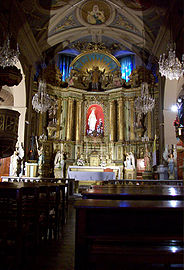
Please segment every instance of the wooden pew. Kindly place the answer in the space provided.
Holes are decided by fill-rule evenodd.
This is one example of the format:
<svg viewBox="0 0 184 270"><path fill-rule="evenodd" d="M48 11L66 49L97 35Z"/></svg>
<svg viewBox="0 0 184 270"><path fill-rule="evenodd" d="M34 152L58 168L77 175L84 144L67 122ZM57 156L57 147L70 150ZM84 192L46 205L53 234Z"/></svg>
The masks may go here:
<svg viewBox="0 0 184 270"><path fill-rule="evenodd" d="M158 264L161 269L166 269L173 264L180 266L183 262L183 201L170 200L168 201L153 201L149 200L145 201L131 200L120 201L116 200L99 200L87 199L85 200L77 201L74 206L76 209L76 225L75 270L91 270L106 269L110 270L114 269L118 270L123 269L148 269L158 269L153 267Z"/></svg>
<svg viewBox="0 0 184 270"><path fill-rule="evenodd" d="M115 185L107 186L97 186L93 188L83 191L82 194L83 199L95 199L126 200L184 200L184 187L182 186L119 186Z"/></svg>
<svg viewBox="0 0 184 270"><path fill-rule="evenodd" d="M183 180L177 180L179 179L173 180L169 180L171 179L166 180L162 180L148 179L117 179L115 180L101 181L101 185L118 185L116 184L123 185L156 185L170 185L168 186L176 185L183 186Z"/></svg>

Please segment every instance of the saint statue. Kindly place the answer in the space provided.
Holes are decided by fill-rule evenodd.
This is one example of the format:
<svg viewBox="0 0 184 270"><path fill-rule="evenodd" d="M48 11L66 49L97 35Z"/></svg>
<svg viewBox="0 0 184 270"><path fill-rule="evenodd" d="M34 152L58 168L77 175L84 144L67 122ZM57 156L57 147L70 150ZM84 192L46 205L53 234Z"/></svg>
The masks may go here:
<svg viewBox="0 0 184 270"><path fill-rule="evenodd" d="M40 146L37 151L38 151L38 167L41 171L42 168L43 163L44 165L44 157L43 146Z"/></svg>
<svg viewBox="0 0 184 270"><path fill-rule="evenodd" d="M170 152L168 159L168 163L169 175L169 179L175 179L174 172L174 155L171 153Z"/></svg>
<svg viewBox="0 0 184 270"><path fill-rule="evenodd" d="M92 11L88 11L87 19L88 23L95 25L97 24L97 25L101 24L105 22L105 19L104 12L99 10L99 9L98 5L94 5Z"/></svg>
<svg viewBox="0 0 184 270"><path fill-rule="evenodd" d="M62 161L62 155L61 151L58 151L55 156L54 163L54 167L57 168L61 167Z"/></svg>
<svg viewBox="0 0 184 270"><path fill-rule="evenodd" d="M129 170L128 169L134 170L135 168L135 161L134 154L131 152L127 153L126 154L126 160L124 161L125 169Z"/></svg>
<svg viewBox="0 0 184 270"><path fill-rule="evenodd" d="M105 71L105 69L102 71L100 70L98 66L93 66L92 70L86 70L87 72L90 76L90 78L92 90L99 90L101 89L102 77L104 75Z"/></svg>
<svg viewBox="0 0 184 270"><path fill-rule="evenodd" d="M11 157L11 173L9 173L13 176L18 176L18 167L19 153L17 149L16 150L12 156Z"/></svg>
<svg viewBox="0 0 184 270"><path fill-rule="evenodd" d="M95 113L95 108L92 108L92 110L89 116L88 121L89 129L89 133L93 133L94 130L95 132L95 128L97 120Z"/></svg>
<svg viewBox="0 0 184 270"><path fill-rule="evenodd" d="M147 171L151 171L151 167L150 160L151 156L148 150L147 145L145 145L145 151L144 160L145 170Z"/></svg>

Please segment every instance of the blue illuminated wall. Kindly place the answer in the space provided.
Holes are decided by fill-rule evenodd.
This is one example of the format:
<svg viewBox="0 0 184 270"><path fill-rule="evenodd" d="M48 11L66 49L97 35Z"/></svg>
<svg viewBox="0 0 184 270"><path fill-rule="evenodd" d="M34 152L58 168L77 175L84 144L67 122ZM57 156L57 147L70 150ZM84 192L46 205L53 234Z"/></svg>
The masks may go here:
<svg viewBox="0 0 184 270"><path fill-rule="evenodd" d="M75 57L75 56L66 55L62 54L60 54L58 60L58 66L62 74L62 81L66 81L64 80L69 77L70 69L70 65L72 61Z"/></svg>
<svg viewBox="0 0 184 270"><path fill-rule="evenodd" d="M130 55L128 56L124 56L120 58L118 58L119 61L121 65L121 68L122 78L126 80L127 83L129 80L129 76L134 68L135 68L135 64L134 55Z"/></svg>

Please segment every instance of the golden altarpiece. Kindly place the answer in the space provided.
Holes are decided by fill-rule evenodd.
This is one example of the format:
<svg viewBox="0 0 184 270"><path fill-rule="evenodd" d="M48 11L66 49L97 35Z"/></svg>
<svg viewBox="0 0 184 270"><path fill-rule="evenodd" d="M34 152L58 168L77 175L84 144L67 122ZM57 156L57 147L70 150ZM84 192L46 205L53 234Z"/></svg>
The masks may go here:
<svg viewBox="0 0 184 270"><path fill-rule="evenodd" d="M39 170L39 175L46 176L50 176L55 173L55 177L60 177L67 176L67 168L74 165L83 166L103 168L120 168L116 171L116 177L130 179L138 177L138 171L141 170L138 166L138 161L144 160L146 149L151 154L153 146L154 135L157 129L158 117L158 93L153 74L148 70L142 67L137 67L132 73L128 83L121 78L120 64L116 58L103 48L95 48L87 50L76 57L71 64L71 71L67 83L67 87L60 83L61 75L57 67L53 66L48 66L43 72L45 78L47 83L47 92L54 100L54 106L47 113L39 114L33 113L33 118L37 119L37 137L39 137L39 143L43 148L44 161ZM137 114L134 105L135 100L141 93L141 82L147 81L150 90L156 99L154 110L145 114ZM133 154L136 166L133 170L126 170L125 164L127 153ZM64 175L61 171L63 165L54 167L54 159L59 151L61 155L60 163L64 159L65 164ZM95 120L90 123L90 118L93 113ZM37 86L35 83L35 93Z"/></svg>

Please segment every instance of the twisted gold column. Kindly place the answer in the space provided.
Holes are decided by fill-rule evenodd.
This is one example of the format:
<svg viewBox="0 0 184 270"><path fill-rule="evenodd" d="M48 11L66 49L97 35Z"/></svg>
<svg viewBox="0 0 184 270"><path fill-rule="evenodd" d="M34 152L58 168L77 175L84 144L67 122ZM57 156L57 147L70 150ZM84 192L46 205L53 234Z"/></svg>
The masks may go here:
<svg viewBox="0 0 184 270"><path fill-rule="evenodd" d="M115 119L115 103L116 102L112 101L110 103L110 128L109 126L110 132L110 140L111 142L115 141L115 124L116 126Z"/></svg>
<svg viewBox="0 0 184 270"><path fill-rule="evenodd" d="M69 96L68 103L67 118L67 125L66 136L66 140L72 140L72 136L73 122L74 113L73 112L74 103L74 99L70 97Z"/></svg>
<svg viewBox="0 0 184 270"><path fill-rule="evenodd" d="M135 140L134 125L134 112L135 114L134 107L134 99L131 98L130 101L130 141L131 141Z"/></svg>
<svg viewBox="0 0 184 270"><path fill-rule="evenodd" d="M81 117L82 117L81 113L81 109L82 101L77 101L76 106L76 141L80 141L81 139Z"/></svg>
<svg viewBox="0 0 184 270"><path fill-rule="evenodd" d="M123 101L121 97L119 100L118 98L118 141L123 141L124 139L124 127L123 123L124 119L123 104Z"/></svg>

